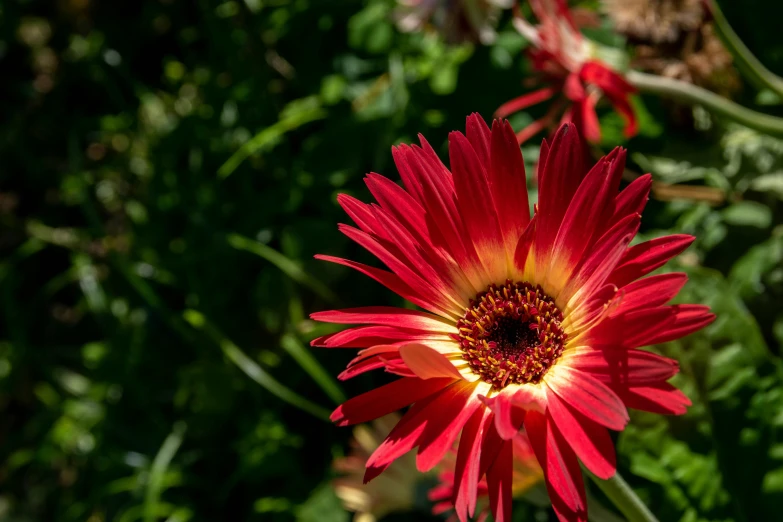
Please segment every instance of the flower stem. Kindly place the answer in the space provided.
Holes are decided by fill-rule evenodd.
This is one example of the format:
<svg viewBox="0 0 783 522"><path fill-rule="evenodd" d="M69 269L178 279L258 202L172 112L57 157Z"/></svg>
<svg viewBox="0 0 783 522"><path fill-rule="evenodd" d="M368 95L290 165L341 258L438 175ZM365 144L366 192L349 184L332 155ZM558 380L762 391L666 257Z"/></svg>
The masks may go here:
<svg viewBox="0 0 783 522"><path fill-rule="evenodd" d="M765 67L742 41L730 25L715 0L709 0L706 4L712 16L716 30L727 49L733 56L738 67L745 76L758 88L768 88L783 99L783 79Z"/></svg>
<svg viewBox="0 0 783 522"><path fill-rule="evenodd" d="M693 106L698 105L717 115L722 116L764 134L776 137L783 137L783 119L746 108L703 88L682 81L655 75L648 74L637 71L629 71L625 78L641 92L655 95L670 99Z"/></svg>
<svg viewBox="0 0 783 522"><path fill-rule="evenodd" d="M588 472L589 476L627 519L630 522L658 522L658 520L624 480L618 472L608 480L603 480Z"/></svg>

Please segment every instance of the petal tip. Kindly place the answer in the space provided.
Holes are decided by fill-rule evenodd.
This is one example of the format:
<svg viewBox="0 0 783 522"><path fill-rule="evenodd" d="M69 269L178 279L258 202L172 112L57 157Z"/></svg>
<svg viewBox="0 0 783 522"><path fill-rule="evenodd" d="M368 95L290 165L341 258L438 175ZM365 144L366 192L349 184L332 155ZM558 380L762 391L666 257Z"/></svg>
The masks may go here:
<svg viewBox="0 0 783 522"><path fill-rule="evenodd" d="M348 421L345 417L342 409L342 405L340 405L332 412L330 416L330 420L338 426L348 426Z"/></svg>

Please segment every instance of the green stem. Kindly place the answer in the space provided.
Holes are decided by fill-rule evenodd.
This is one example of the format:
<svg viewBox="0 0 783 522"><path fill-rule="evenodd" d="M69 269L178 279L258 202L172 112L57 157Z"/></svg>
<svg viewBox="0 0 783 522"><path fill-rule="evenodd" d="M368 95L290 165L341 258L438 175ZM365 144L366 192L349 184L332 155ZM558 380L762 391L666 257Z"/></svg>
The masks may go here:
<svg viewBox="0 0 783 522"><path fill-rule="evenodd" d="M624 480L618 472L608 480L603 480L588 472L589 476L627 519L630 522L658 522L658 520Z"/></svg>
<svg viewBox="0 0 783 522"><path fill-rule="evenodd" d="M656 75L648 74L636 71L629 71L625 78L641 92L650 94L674 100L692 106L698 105L717 115L722 116L761 133L776 137L783 137L783 119L754 111L739 105L710 91L686 82Z"/></svg>
<svg viewBox="0 0 783 522"><path fill-rule="evenodd" d="M713 17L715 29L728 50L732 55L738 68L757 88L768 88L783 99L783 79L765 67L743 42L729 24L715 0L709 0L707 5Z"/></svg>

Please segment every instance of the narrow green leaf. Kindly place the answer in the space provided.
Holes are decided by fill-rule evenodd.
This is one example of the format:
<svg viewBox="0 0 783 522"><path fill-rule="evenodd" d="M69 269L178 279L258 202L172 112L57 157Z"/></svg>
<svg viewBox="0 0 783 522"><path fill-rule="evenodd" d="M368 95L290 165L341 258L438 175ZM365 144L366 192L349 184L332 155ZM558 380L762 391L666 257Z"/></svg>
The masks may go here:
<svg viewBox="0 0 783 522"><path fill-rule="evenodd" d="M164 487L164 478L167 470L174 456L178 450L183 440L186 429L186 425L182 422L177 422L174 426L172 432L167 436L152 463L145 493L144 501L143 518L144 522L153 522L157 519L158 506L161 494Z"/></svg>
<svg viewBox="0 0 783 522"><path fill-rule="evenodd" d="M228 243L233 247L239 250L243 250L257 255L274 265L289 277L298 283L310 289L323 299L331 303L336 303L340 300L329 288L306 272L295 262L274 249L264 244L238 234L228 234L227 239Z"/></svg>
<svg viewBox="0 0 783 522"><path fill-rule="evenodd" d="M305 411L322 420L329 421L330 411L302 397L276 380L241 350L238 346L228 339L199 312L195 310L186 310L183 314L184 319L193 327L202 331L220 346L225 355L247 375L253 380L271 393L289 404Z"/></svg>
<svg viewBox="0 0 783 522"><path fill-rule="evenodd" d="M238 149L218 170L218 178L224 179L233 173L240 164L251 155L277 142L284 134L305 124L326 117L326 111L317 106L296 111L261 131Z"/></svg>
<svg viewBox="0 0 783 522"><path fill-rule="evenodd" d="M301 341L291 334L285 334L281 340L281 345L322 389L332 401L338 404L345 402L346 398L340 386L335 380L323 367L313 355L310 350L305 347Z"/></svg>
<svg viewBox="0 0 783 522"><path fill-rule="evenodd" d="M112 265L126 280L137 293L147 304L151 308L160 314L169 327L183 337L186 342L193 342L192 331L183 323L181 318L173 313L164 303L149 283L135 273L126 259L118 256L111 256Z"/></svg>
<svg viewBox="0 0 783 522"><path fill-rule="evenodd" d="M92 263L90 257L84 254L74 254L72 257L72 263L77 275L79 285L86 299L87 304L90 310L97 315L104 313L108 305L108 298L100 283L97 273L97 269Z"/></svg>
<svg viewBox="0 0 783 522"><path fill-rule="evenodd" d="M31 238L17 247L10 255L6 256L2 263L0 263L0 282L2 282L9 273L12 273L12 269L15 264L40 251L46 246L45 242L37 238Z"/></svg>

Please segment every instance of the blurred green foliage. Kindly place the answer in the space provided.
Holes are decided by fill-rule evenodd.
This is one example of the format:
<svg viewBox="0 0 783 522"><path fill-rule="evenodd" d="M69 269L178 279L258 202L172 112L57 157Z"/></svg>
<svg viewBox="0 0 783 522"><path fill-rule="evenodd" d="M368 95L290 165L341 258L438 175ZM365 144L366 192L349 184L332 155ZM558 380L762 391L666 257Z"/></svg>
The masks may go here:
<svg viewBox="0 0 783 522"><path fill-rule="evenodd" d="M519 93L528 67L520 51L527 45L503 17L497 42L489 47L449 46L432 34L399 34L391 21L392 0L280 0L111 2L6 0L0 7L0 159L0 520L124 521L286 520L343 522L348 519L328 485L331 459L344 452L351 430L335 428L324 419L334 404L386 378L367 374L337 387L333 379L351 355L306 349L308 339L332 330L307 319L310 312L330 307L402 303L358 274L311 259L316 252L373 261L336 232L335 224L346 219L334 201L338 191L368 197L360 179L369 170L396 177L388 147L423 132L442 154L448 130L463 128L465 115L476 110L487 118L504 101ZM696 115L697 129L677 123L659 100L636 99L644 129L630 144L632 169L652 171L656 180L676 187L652 200L642 223L645 238L678 231L698 236L696 244L667 269L685 269L692 276L682 300L711 304L719 320L703 332L656 349L680 360L683 371L676 381L691 397L695 406L682 419L638 414L618 442L621 470L663 521L769 521L779 517L783 494L783 142ZM757 0L742 10L725 8L737 31L773 70L783 72L783 51L774 7ZM603 119L606 146L620 143L616 116ZM517 128L541 114L536 108L511 120ZM524 147L531 171L537 151ZM701 191L676 192L684 182ZM521 520L534 512L522 508L516 516Z"/></svg>

